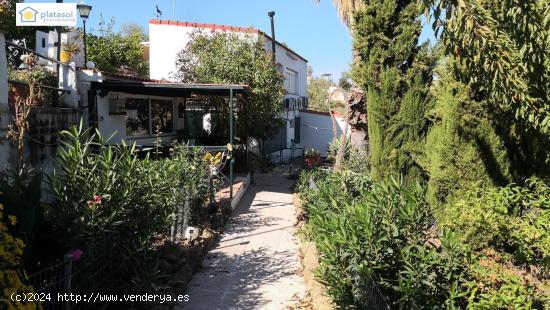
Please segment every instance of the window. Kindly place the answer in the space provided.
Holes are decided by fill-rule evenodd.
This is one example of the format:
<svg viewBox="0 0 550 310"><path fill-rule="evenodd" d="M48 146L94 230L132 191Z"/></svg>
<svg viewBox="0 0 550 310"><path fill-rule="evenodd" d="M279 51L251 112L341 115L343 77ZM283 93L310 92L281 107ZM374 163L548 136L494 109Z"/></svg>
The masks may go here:
<svg viewBox="0 0 550 310"><path fill-rule="evenodd" d="M125 104L127 116L126 125L126 132L127 136L145 136L157 134L157 130L161 133L172 133L174 128L173 123L173 101L156 99L134 98L127 98Z"/></svg>
<svg viewBox="0 0 550 310"><path fill-rule="evenodd" d="M298 90L298 73L295 71L288 69L286 70L285 71L285 88L289 94L297 94Z"/></svg>
<svg viewBox="0 0 550 310"><path fill-rule="evenodd" d="M151 102L152 134L160 133L169 133L173 132L173 106L171 101L163 100L152 99Z"/></svg>
<svg viewBox="0 0 550 310"><path fill-rule="evenodd" d="M149 135L150 130L149 125L149 99L128 98L126 101L126 109L127 113L126 128L126 132L127 136L136 136Z"/></svg>

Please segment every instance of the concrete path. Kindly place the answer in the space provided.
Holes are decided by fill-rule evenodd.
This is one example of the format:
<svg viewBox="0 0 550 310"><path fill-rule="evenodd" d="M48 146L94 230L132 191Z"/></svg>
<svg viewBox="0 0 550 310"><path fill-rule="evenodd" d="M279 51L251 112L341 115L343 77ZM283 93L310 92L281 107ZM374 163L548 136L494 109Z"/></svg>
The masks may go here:
<svg viewBox="0 0 550 310"><path fill-rule="evenodd" d="M189 301L181 305L180 309L209 309L285 309L296 302L306 294L305 281L297 272L300 267L300 260L298 256L298 241L294 234L295 211L293 205L292 182L280 175L272 174L256 175L255 183L248 190L233 215L233 219L229 222L219 246L209 253L204 262L204 270L194 275L188 289Z"/></svg>

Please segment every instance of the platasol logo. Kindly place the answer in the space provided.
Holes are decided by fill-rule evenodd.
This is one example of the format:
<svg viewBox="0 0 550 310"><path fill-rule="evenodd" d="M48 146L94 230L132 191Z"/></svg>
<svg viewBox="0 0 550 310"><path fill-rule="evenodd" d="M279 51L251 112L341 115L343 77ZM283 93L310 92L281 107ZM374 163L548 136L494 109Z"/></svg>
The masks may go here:
<svg viewBox="0 0 550 310"><path fill-rule="evenodd" d="M76 3L31 3L25 2L16 4L16 26L70 26L74 27L77 23L77 10Z"/></svg>

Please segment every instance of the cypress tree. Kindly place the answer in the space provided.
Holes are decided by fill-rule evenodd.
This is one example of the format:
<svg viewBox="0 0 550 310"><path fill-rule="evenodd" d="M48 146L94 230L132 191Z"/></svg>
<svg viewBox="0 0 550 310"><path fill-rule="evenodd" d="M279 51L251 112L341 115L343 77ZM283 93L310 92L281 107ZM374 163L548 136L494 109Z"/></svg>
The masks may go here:
<svg viewBox="0 0 550 310"><path fill-rule="evenodd" d="M421 152L427 126L424 115L429 106L427 102L428 91L432 78L433 58L428 45L418 46L418 38L421 32L422 25L419 17L422 12L422 3L417 1L374 0L376 1L364 1L360 9L354 14L353 32L356 57L353 72L354 81L364 88L367 92L368 128L370 152L369 156L373 178L384 179L390 176L404 176L406 183L422 180L422 170L418 164L416 157Z"/></svg>

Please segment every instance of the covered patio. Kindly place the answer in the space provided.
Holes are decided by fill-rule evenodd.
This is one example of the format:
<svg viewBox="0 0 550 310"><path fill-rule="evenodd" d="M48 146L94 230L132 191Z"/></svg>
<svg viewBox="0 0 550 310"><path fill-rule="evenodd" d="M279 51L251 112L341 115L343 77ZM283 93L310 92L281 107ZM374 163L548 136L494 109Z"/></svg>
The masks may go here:
<svg viewBox="0 0 550 310"><path fill-rule="evenodd" d="M103 79L91 80L87 94L89 126L98 129L102 134L115 137L112 142L117 143L121 140L138 145L143 151L152 151L159 141L163 146L169 146L175 141L187 144L188 148L197 148L204 153L221 154L219 171L212 172L218 179L227 181L228 187L219 191L215 196L219 198L228 194L233 207L234 201L238 202L246 183L235 182L234 168L236 161L234 154L236 149L244 153L244 164L245 180L249 180L248 117L248 106L245 99L253 92L247 85L219 84L188 84L149 80L135 80L120 78ZM222 138L217 139L218 144L204 144L193 136L189 114L196 110L203 115L214 113L224 113L223 120L227 121L221 131ZM155 116L159 111L152 106L164 97L169 106L160 112L169 117L159 118ZM237 124L241 125L241 137L238 136L236 128ZM228 165L228 177L221 171ZM136 127L142 131L137 135L132 134ZM237 112L242 112L244 119L236 116ZM140 106L147 106L142 111ZM212 126L211 120L206 120L211 123L206 125ZM152 132L156 124L156 132ZM223 109L217 108L223 105Z"/></svg>

